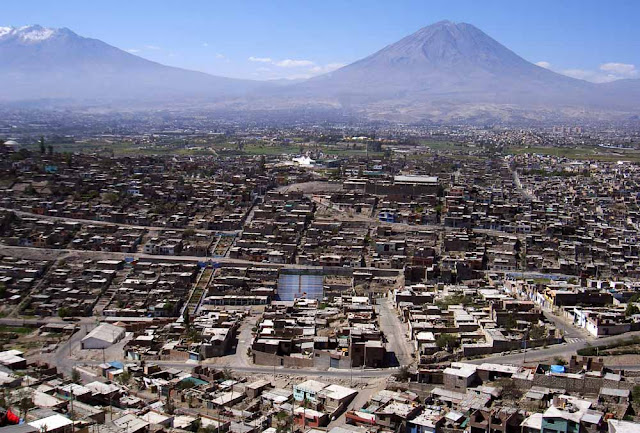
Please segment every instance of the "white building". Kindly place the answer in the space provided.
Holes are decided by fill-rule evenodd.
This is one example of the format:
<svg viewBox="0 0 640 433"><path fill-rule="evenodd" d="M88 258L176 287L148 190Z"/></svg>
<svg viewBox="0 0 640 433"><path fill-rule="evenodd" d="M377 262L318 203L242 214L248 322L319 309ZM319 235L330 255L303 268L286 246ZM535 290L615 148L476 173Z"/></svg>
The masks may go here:
<svg viewBox="0 0 640 433"><path fill-rule="evenodd" d="M125 329L114 325L104 323L95 328L81 340L82 349L104 349L121 340L125 334Z"/></svg>
<svg viewBox="0 0 640 433"><path fill-rule="evenodd" d="M57 414L28 423L31 427L36 428L39 432L58 433L71 433L73 429L73 421L60 414Z"/></svg>

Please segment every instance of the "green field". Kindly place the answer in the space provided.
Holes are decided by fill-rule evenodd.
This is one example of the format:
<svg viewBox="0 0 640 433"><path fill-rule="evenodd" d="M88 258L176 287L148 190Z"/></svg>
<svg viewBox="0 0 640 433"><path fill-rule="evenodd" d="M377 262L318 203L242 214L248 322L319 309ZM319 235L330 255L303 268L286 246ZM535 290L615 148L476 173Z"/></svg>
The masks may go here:
<svg viewBox="0 0 640 433"><path fill-rule="evenodd" d="M514 155L521 154L537 154L560 157L579 160L590 160L610 162L621 160L635 162L640 162L640 151L632 149L609 149L593 146L569 147L513 147L506 149L506 153Z"/></svg>
<svg viewBox="0 0 640 433"><path fill-rule="evenodd" d="M235 154L256 155L290 155L299 153L300 147L291 145L276 146L258 145L245 145L242 150L238 150Z"/></svg>
<svg viewBox="0 0 640 433"><path fill-rule="evenodd" d="M13 333L20 334L24 335L32 333L35 329L36 328L22 327L12 326L0 325L0 333Z"/></svg>
<svg viewBox="0 0 640 433"><path fill-rule="evenodd" d="M447 141L421 140L420 144L433 150L444 150L448 151L457 150L468 150L469 148L460 143L458 143Z"/></svg>

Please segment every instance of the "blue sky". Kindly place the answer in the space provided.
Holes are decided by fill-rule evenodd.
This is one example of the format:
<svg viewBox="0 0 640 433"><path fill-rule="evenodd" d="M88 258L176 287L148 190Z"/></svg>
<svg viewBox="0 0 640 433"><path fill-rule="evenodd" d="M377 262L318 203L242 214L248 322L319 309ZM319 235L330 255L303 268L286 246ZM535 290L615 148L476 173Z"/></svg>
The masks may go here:
<svg viewBox="0 0 640 433"><path fill-rule="evenodd" d="M425 26L444 19L472 23L526 59L566 74L595 81L604 81L616 78L640 78L640 28L637 24L640 14L640 0L591 0L433 1L327 0L319 1L239 0L233 1L193 0L189 1L103 0L21 0L0 2L0 26L17 26L36 24L52 27L67 27L84 36L97 38L146 58L166 64L227 76L257 79L294 78L320 74L361 58Z"/></svg>

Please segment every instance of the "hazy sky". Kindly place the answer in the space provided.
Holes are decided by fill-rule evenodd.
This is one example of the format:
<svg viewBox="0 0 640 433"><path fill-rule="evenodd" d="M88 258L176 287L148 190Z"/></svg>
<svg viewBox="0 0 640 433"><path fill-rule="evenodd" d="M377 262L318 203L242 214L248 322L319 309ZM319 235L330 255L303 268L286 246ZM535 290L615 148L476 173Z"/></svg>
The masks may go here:
<svg viewBox="0 0 640 433"><path fill-rule="evenodd" d="M0 26L18 26L33 24L54 27L67 27L84 36L97 38L146 58L166 64L227 76L261 79L306 77L328 71L361 58L425 26L444 19L473 24L527 60L569 75L594 81L604 81L616 78L640 78L640 0L593 0L429 1L334 0L311 1L281 1L273 0L245 1L185 0L181 1L115 0L32 0L4 1L0 1Z"/></svg>

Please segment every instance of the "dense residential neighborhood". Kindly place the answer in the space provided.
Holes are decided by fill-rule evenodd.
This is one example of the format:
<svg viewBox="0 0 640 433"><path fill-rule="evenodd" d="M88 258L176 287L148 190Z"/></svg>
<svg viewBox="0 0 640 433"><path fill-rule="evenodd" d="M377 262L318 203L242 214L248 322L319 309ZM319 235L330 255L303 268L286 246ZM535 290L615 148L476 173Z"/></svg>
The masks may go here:
<svg viewBox="0 0 640 433"><path fill-rule="evenodd" d="M0 433L640 433L640 25L640 1L618 0L497 0L291 1L23 0L2 2L0 29Z"/></svg>
<svg viewBox="0 0 640 433"><path fill-rule="evenodd" d="M550 140L562 148L594 137L578 127L535 131L440 131L438 137L453 141L436 148L398 137L336 136L326 145L324 136L292 131L243 131L225 138L235 144L205 146L211 136L200 136L199 152L115 155L101 151L63 152L4 141L0 166L0 379L3 386L1 433L211 431L242 433L320 432L479 433L614 433L639 430L640 384L637 368L640 353L639 168L635 162L615 158L572 158L541 152L505 152L514 143ZM258 140L263 144L252 155L244 151ZM132 143L152 139L138 135Z"/></svg>

